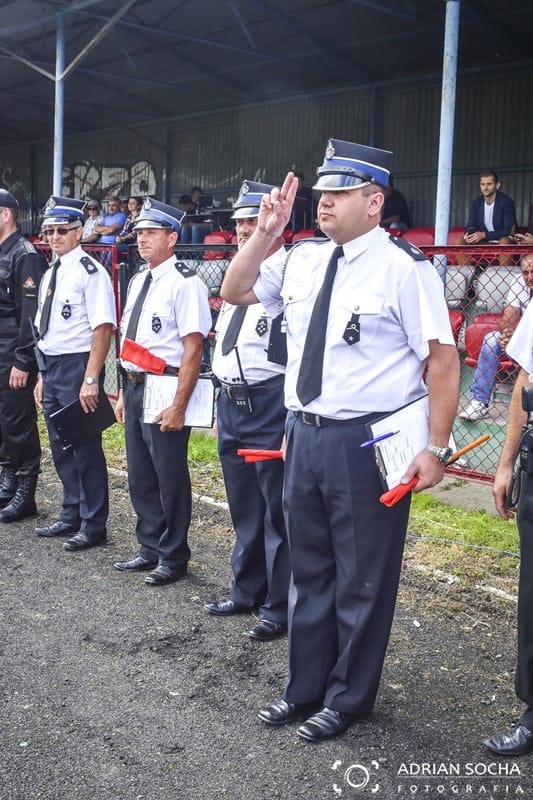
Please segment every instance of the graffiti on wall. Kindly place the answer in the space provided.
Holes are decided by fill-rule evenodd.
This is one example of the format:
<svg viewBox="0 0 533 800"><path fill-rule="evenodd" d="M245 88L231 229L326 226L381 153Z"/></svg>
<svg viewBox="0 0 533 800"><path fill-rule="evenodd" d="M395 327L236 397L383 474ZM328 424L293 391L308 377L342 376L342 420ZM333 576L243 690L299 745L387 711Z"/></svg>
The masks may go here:
<svg viewBox="0 0 533 800"><path fill-rule="evenodd" d="M62 192L64 196L101 199L109 195L130 196L157 195L157 180L155 170L151 163L146 160L140 160L130 166L118 165L99 165L93 162L81 162L71 165L64 166Z"/></svg>

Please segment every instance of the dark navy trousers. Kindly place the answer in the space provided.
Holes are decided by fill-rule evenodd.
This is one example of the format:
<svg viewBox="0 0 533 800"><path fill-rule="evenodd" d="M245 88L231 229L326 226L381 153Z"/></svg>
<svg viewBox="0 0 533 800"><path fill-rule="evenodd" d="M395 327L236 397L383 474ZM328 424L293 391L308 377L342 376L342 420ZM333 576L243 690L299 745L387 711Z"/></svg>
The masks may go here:
<svg viewBox="0 0 533 800"><path fill-rule="evenodd" d="M124 392L125 429L129 489L132 502L137 515L136 534L140 547L139 553L142 557L173 569L188 563L190 556L187 538L192 508L191 484L187 458L187 450L191 427L185 427L180 431L161 432L159 425L142 423L144 385L126 381Z"/></svg>
<svg viewBox="0 0 533 800"><path fill-rule="evenodd" d="M43 405L54 464L63 486L63 500L60 520L88 534L105 533L109 509L107 467L102 447L101 436L96 437L84 446L64 450L54 425L50 421L50 414L77 400L84 378L89 352L54 356L46 356L47 371L43 374ZM99 387L103 388L104 375L102 370Z"/></svg>
<svg viewBox="0 0 533 800"><path fill-rule="evenodd" d="M518 647L517 666L515 676L515 687L518 698L524 702L527 707L522 717L523 724L531 730L533 726L533 547L533 476L523 472L521 476L521 487L517 513L518 526L520 537L520 551L521 555L519 581L518 604Z"/></svg>
<svg viewBox="0 0 533 800"><path fill-rule="evenodd" d="M321 704L342 712L357 714L369 712L374 704L393 617L409 511L410 495L390 509L379 503L378 498L383 491L371 448L360 448L360 444L368 438L364 424L350 422L323 427L307 426L289 411L286 428L287 442L284 503L291 553L293 577L289 594L289 674L283 696L290 702Z"/></svg>
<svg viewBox="0 0 533 800"><path fill-rule="evenodd" d="M231 562L234 577L230 594L231 600L250 607L259 606L259 617L286 624L287 616L287 598L290 575L289 553L282 506L284 463L280 460L260 461L246 464L241 456L237 456L237 448L279 449L282 441L286 414L283 399L283 375L257 388L251 387L253 413L238 408L222 389L217 402L218 446L231 517L236 537Z"/></svg>

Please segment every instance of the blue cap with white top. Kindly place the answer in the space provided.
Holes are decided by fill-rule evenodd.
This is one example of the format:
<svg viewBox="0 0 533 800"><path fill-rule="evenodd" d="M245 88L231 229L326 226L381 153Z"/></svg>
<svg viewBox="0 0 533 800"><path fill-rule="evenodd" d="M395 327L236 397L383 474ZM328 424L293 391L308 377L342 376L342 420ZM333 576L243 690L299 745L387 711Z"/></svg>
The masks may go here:
<svg viewBox="0 0 533 800"><path fill-rule="evenodd" d="M389 181L393 152L335 139L329 139L324 158L324 162L317 170L318 179L312 189L327 191L344 191L359 188L371 184L377 184L386 187Z"/></svg>

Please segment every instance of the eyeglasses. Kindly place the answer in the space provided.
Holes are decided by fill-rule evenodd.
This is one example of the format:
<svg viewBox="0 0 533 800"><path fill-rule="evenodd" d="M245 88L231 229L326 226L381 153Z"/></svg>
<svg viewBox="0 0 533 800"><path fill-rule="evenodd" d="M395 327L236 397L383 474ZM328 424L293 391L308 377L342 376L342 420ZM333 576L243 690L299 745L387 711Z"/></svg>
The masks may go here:
<svg viewBox="0 0 533 800"><path fill-rule="evenodd" d="M71 227L58 227L43 229L43 236L51 236L55 233L60 236L66 236L70 231L77 230L80 226L75 226Z"/></svg>

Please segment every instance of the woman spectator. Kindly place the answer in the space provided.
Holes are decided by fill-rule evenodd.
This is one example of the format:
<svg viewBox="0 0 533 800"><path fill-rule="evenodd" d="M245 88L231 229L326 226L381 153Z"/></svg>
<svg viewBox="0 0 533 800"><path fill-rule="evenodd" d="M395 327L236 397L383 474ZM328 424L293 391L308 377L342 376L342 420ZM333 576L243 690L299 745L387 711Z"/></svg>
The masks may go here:
<svg viewBox="0 0 533 800"><path fill-rule="evenodd" d="M133 196L128 199L128 215L121 230L116 238L116 242L119 246L119 251L123 252L127 250L128 245L136 241L136 234L133 229L136 222L143 203L142 198Z"/></svg>

